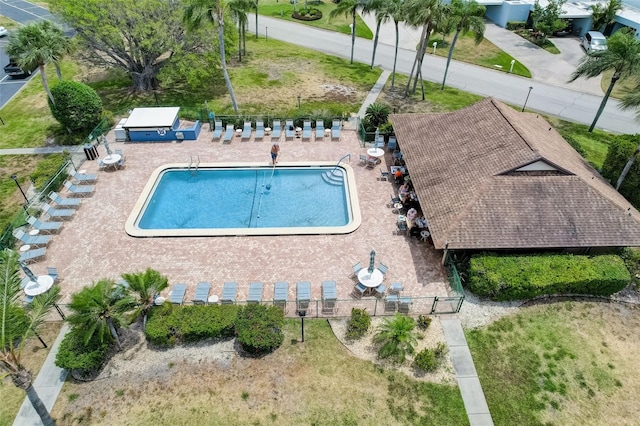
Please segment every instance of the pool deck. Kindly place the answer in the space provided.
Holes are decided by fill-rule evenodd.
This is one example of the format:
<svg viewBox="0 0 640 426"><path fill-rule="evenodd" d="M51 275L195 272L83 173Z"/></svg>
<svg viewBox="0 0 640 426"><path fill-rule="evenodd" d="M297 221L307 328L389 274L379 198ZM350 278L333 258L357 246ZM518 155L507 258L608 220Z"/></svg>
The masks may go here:
<svg viewBox="0 0 640 426"><path fill-rule="evenodd" d="M335 161L349 152L354 171L363 223L355 232L344 235L308 235L155 238L133 238L124 231L125 223L149 177L156 168L167 163L188 162L191 155L198 155L201 163L226 162L270 162L271 139L267 135L263 141L233 139L229 144L211 140L211 133L203 129L198 140L167 143L116 143L112 131L107 136L111 149L122 148L126 157L125 167L120 170L98 170L97 162L87 161L79 168L99 175L94 195L84 199L74 218L68 221L49 245L45 259L31 265L35 273L44 273L47 266L57 266L60 275L63 303L68 303L71 294L102 278L119 279L120 274L153 268L168 276L170 285L184 282L189 286L184 303L190 303L198 281L212 282L211 294L220 295L224 281L238 281L237 302L246 300L250 281L262 281L264 285L263 300L272 300L274 281L289 281L289 300L295 300L295 284L299 281L311 281L313 299L321 299L321 280L337 281L339 299L348 299L355 284L349 277L355 261L368 266L370 250L376 249L376 259L389 267L386 283L403 282L403 296L447 296L450 291L441 262L441 255L432 245L404 235L396 235L396 217L389 205L390 197L398 189L392 182L380 181L380 167L386 169L392 153L386 152L379 167L368 169L359 163L359 155L367 151L360 146L355 130L343 129L341 141L308 141L280 139L280 162ZM103 145L97 149L103 159L106 154Z"/></svg>

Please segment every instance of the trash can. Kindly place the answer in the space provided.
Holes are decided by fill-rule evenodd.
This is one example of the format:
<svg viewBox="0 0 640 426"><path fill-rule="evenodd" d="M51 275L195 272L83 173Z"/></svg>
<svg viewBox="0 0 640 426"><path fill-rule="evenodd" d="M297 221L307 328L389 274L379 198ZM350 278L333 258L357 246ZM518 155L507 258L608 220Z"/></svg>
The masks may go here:
<svg viewBox="0 0 640 426"><path fill-rule="evenodd" d="M98 153L96 147L90 144L86 144L85 146L84 144L84 152L87 159L88 160L94 160L98 157Z"/></svg>

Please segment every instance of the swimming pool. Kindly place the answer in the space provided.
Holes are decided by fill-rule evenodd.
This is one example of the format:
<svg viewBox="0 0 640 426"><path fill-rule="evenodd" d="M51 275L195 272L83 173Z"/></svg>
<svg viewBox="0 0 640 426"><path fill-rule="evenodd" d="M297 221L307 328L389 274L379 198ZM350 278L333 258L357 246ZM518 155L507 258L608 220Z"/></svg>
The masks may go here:
<svg viewBox="0 0 640 426"><path fill-rule="evenodd" d="M139 237L316 234L342 234L352 232L359 227L361 221L353 171L350 166L341 164L337 169L334 163L317 162L313 163L284 163L273 169L270 165L244 163L200 165L197 171L188 169L188 164L171 164L160 167L153 172L131 213L125 227L129 235Z"/></svg>

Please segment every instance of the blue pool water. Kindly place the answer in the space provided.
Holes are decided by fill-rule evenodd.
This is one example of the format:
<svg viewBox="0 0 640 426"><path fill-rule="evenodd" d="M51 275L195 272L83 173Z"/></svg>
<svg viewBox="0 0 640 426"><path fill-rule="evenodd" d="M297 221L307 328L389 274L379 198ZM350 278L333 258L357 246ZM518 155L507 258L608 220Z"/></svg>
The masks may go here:
<svg viewBox="0 0 640 426"><path fill-rule="evenodd" d="M346 185L342 180L328 182L321 176L333 167L279 167L275 169L263 167L259 168L224 168L202 169L195 173L182 169L169 169L161 173L156 185L147 200L137 223L139 229L151 229L272 228L335 227L347 225L352 218Z"/></svg>

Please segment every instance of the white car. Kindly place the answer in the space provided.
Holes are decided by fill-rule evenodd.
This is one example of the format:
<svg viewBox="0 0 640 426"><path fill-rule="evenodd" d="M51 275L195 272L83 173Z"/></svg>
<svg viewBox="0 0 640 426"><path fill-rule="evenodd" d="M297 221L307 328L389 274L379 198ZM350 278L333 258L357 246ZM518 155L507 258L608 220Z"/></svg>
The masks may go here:
<svg viewBox="0 0 640 426"><path fill-rule="evenodd" d="M4 37L4 36L8 35L8 31L5 27L1 26L0 27L0 37Z"/></svg>
<svg viewBox="0 0 640 426"><path fill-rule="evenodd" d="M595 31L589 31L584 35L583 40L583 47L587 53L591 53L595 51L601 51L607 49L606 38L602 33Z"/></svg>

